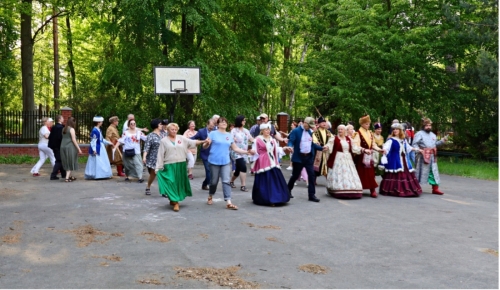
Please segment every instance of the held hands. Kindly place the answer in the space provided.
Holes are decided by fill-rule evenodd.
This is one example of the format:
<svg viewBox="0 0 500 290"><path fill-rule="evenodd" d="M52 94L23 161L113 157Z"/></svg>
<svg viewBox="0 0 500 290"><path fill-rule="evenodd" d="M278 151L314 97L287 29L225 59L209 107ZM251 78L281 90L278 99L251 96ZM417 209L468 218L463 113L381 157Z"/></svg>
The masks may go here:
<svg viewBox="0 0 500 290"><path fill-rule="evenodd" d="M293 153L293 148L291 147L286 146L284 147L283 148L284 152L287 154Z"/></svg>
<svg viewBox="0 0 500 290"><path fill-rule="evenodd" d="M255 153L255 151L251 149L246 152L250 155L254 155Z"/></svg>
<svg viewBox="0 0 500 290"><path fill-rule="evenodd" d="M372 154L372 150L368 149L365 149L363 150L365 154L370 155Z"/></svg>
<svg viewBox="0 0 500 290"><path fill-rule="evenodd" d="M324 147L323 145L323 150L321 151L325 152L323 151L328 151L329 149L329 147L325 145Z"/></svg>

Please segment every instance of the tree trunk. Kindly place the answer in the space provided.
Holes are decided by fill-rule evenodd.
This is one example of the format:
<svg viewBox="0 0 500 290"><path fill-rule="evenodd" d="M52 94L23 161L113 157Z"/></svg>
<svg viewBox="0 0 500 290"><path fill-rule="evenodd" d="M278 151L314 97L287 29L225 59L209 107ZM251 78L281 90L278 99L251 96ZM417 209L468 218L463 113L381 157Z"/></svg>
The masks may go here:
<svg viewBox="0 0 500 290"><path fill-rule="evenodd" d="M288 44L284 47L283 52L284 56L283 65L282 79L281 92L281 99L282 109L286 108L287 100L288 93L290 88L289 86L290 82L288 81L289 77L289 62L291 57L292 51L291 45L292 41L290 40Z"/></svg>
<svg viewBox="0 0 500 290"><path fill-rule="evenodd" d="M295 93L296 89L294 88L291 93L290 98L290 100L288 110L290 113L291 116L292 112L291 114L295 101ZM302 64L304 61L305 57L308 47L308 43L305 43L303 49L299 63L300 64ZM297 83L299 82L300 74L300 70L299 70L295 78ZM291 120L293 119L291 118L290 118Z"/></svg>
<svg viewBox="0 0 500 290"><path fill-rule="evenodd" d="M74 66L73 61L72 40L72 34L69 15L66 16L67 36L67 48L69 56L68 65L70 71L71 79L71 98L75 98L77 93L76 90L76 75ZM60 107L56 107L57 110Z"/></svg>
<svg viewBox="0 0 500 290"><path fill-rule="evenodd" d="M54 85L53 83L54 91L54 106L57 111L59 108L59 96L60 88L59 69L59 65L58 44L58 17L55 17L52 19L53 23L53 36L54 58ZM54 14L55 16L56 12L55 6L53 9L53 16Z"/></svg>
<svg viewBox="0 0 500 290"><path fill-rule="evenodd" d="M35 131L35 121L33 115L29 113L35 110L34 96L33 61L33 39L31 33L32 24L31 23L32 15L31 17L31 11L28 13L21 12L21 51L22 73L22 83L23 115L23 121L22 125L23 135L27 136L31 136L31 132ZM32 7L32 0L22 0L22 3L27 7Z"/></svg>
<svg viewBox="0 0 500 290"><path fill-rule="evenodd" d="M33 41L31 33L32 26L31 21L32 19L31 12L29 14L21 13L21 51L22 73L22 88L23 106L23 110L35 110L34 95L33 65ZM32 7L32 0L22 0L23 4L27 7Z"/></svg>
<svg viewBox="0 0 500 290"><path fill-rule="evenodd" d="M266 72L266 76L269 77L272 63L272 58L274 50L274 42L271 43L270 51L270 55L271 57L267 66ZM263 112L265 100L267 95L267 91L265 91L261 98L259 106L259 112L261 113Z"/></svg>

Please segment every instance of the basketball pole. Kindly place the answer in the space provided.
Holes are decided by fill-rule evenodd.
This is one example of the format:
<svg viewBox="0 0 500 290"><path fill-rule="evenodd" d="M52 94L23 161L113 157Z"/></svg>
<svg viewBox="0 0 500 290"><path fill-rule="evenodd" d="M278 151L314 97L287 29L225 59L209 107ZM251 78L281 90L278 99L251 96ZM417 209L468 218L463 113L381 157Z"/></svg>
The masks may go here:
<svg viewBox="0 0 500 290"><path fill-rule="evenodd" d="M173 100L172 101L172 105L170 107L169 117L170 121L168 122L174 122L174 114L176 105L180 92L176 91L176 93L172 96Z"/></svg>
<svg viewBox="0 0 500 290"><path fill-rule="evenodd" d="M174 115L176 104L178 101L181 92L185 92L188 90L184 88L176 88L175 90L174 88L175 94L173 97L173 103L170 109L170 122L174 122Z"/></svg>

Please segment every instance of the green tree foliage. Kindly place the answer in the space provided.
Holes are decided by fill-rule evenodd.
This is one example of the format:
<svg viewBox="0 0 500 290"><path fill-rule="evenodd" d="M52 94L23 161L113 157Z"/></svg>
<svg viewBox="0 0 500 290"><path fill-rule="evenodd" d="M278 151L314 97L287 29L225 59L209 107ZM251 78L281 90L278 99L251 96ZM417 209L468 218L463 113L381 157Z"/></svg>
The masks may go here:
<svg viewBox="0 0 500 290"><path fill-rule="evenodd" d="M14 50L15 48L16 42L19 38L19 34L15 19L17 15L14 14L16 9L16 1L7 0L0 3L0 105L0 109L4 108L4 106L7 106L12 102L15 95L9 90L11 83L16 79L16 66Z"/></svg>
<svg viewBox="0 0 500 290"><path fill-rule="evenodd" d="M395 118L411 121L417 129L422 115L430 117L440 131L454 131L454 144L464 150L479 151L484 155L496 155L498 135L498 3L493 0L448 0L438 1L392 0L176 0L104 0L100 1L34 0L29 8L21 3L32 1L4 0L0 5L0 100L6 108L18 108L22 101L21 88L21 66L14 60L20 58L20 12L29 13L32 20L34 85L35 103L53 108L53 47L49 17L59 12L59 50L61 77L61 106L69 106L78 111L94 111L105 116L117 115L123 119L129 113L134 113L142 126L149 123L150 118L168 117L169 110L175 106L175 120L184 128L187 120L194 119L200 125L215 113L232 119L239 114L244 114L251 120L262 111L272 116L283 111L294 117L317 116L317 110L334 121L356 120L365 113L386 123ZM182 95L178 101L172 96L154 95L154 66L201 66L202 78L202 95Z"/></svg>
<svg viewBox="0 0 500 290"><path fill-rule="evenodd" d="M497 16L496 2L489 1L470 3L458 2L378 1L339 0L322 5L321 12L330 29L321 35L320 43L308 59L307 74L312 81L309 89L313 102L328 112L344 120L354 120L366 113L387 123L395 118L419 123L422 114L432 118L441 130L455 129L457 137L466 138L465 144L482 143L492 139L496 143L494 136L498 136L498 94L497 89L498 71L496 50ZM457 72L456 66L462 67ZM483 126L488 121L489 125Z"/></svg>

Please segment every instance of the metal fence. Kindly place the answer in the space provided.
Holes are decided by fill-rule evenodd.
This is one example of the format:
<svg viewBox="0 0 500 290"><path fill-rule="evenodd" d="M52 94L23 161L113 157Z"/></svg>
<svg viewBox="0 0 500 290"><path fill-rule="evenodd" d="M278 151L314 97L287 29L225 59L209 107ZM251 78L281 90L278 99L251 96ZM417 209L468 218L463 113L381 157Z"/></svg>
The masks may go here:
<svg viewBox="0 0 500 290"><path fill-rule="evenodd" d="M39 141L39 131L42 126L42 118L49 117L55 120L55 116L61 113L57 110L47 111L38 110L28 111L12 111L0 110L0 144L37 144ZM75 130L78 143L83 143L85 144L90 142L90 133L93 127L93 121L94 113L84 112L77 112L73 111L72 115L77 121Z"/></svg>

